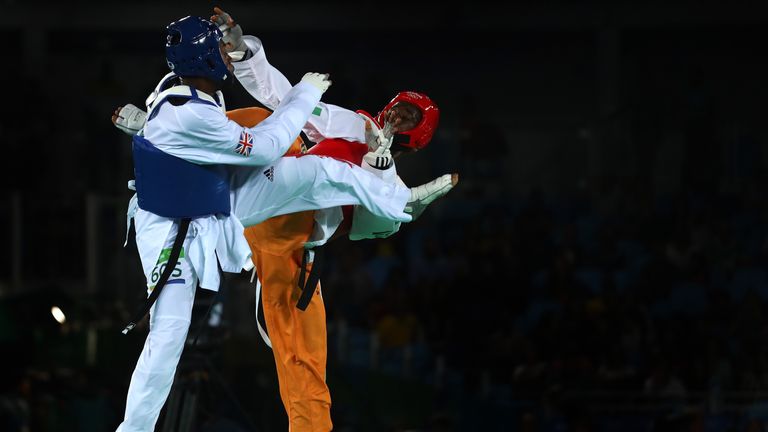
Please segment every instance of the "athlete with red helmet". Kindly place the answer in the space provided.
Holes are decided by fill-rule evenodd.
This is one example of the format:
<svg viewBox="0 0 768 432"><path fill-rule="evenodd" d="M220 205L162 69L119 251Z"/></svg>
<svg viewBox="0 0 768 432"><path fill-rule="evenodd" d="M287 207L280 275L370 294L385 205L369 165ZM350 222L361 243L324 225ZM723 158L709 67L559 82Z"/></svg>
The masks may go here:
<svg viewBox="0 0 768 432"><path fill-rule="evenodd" d="M288 416L290 432L324 432L333 429L330 414L331 398L325 379L327 352L326 316L319 281L312 267L320 267L321 246L331 239L347 233L352 240L387 237L399 230L400 223L380 219L358 205L290 214L272 218L257 225L246 227L245 234L250 246L259 281L264 317L269 334L265 339L273 350L278 375L280 395ZM331 104L319 103L303 130L308 138L317 143L305 152L295 149L294 155L310 154L334 157L362 167L385 180L402 183L396 173L394 157L420 150L429 144L439 123L440 109L427 95L412 91L399 92L375 117L363 111L354 112ZM286 78L267 62L263 46L257 38L243 35L241 28L221 9L215 8L211 19L224 33L225 48L234 59L235 75L247 91L268 108L274 109L291 86ZM421 190L411 210L414 219L418 217L427 205L449 191L458 181L458 174L448 174L437 179L438 184Z"/></svg>
<svg viewBox="0 0 768 432"><path fill-rule="evenodd" d="M388 122L392 124L395 132L406 136L407 140L398 144L415 152L425 147L431 139L439 122L440 111L436 105L427 95L412 91L405 91L397 94L381 111L376 117L377 124L382 125ZM369 115L361 110L357 112Z"/></svg>

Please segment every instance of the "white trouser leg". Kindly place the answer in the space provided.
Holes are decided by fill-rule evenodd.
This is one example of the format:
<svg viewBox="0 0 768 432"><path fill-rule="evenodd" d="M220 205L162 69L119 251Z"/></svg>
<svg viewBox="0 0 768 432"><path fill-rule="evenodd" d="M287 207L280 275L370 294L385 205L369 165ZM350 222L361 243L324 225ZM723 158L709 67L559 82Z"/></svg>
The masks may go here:
<svg viewBox="0 0 768 432"><path fill-rule="evenodd" d="M254 225L273 216L311 210L347 205L362 205L375 215L400 222L410 222L411 216L402 212L410 196L410 189L401 185L388 183L356 166L330 158L311 155L299 157L284 157L273 165L256 170L250 169L240 169L234 174L232 192L232 211L240 219L244 226Z"/></svg>
<svg viewBox="0 0 768 432"><path fill-rule="evenodd" d="M118 428L117 432L153 432L161 410L169 394L177 366L183 350L189 329L197 281L197 276L194 272L185 253L184 258L179 258L179 262L157 300L150 311L150 330L132 376L127 397L124 421ZM167 262L167 251L161 257L157 265L147 277L148 285L152 286L162 272L163 262ZM166 243L166 248L170 248L174 242L175 228ZM137 243L141 249L141 233L137 233ZM184 243L185 251L190 239L189 235Z"/></svg>

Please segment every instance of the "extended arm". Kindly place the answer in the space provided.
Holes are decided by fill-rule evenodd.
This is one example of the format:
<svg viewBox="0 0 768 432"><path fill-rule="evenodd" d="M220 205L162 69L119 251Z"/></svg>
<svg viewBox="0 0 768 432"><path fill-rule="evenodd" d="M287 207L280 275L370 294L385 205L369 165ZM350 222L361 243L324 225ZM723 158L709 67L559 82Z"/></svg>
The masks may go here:
<svg viewBox="0 0 768 432"><path fill-rule="evenodd" d="M211 18L222 30L226 44L225 49L234 60L235 75L243 86L255 99L268 108L274 110L285 96L291 87L290 81L277 69L269 63L262 41L253 36L244 36L241 26L234 21L230 15L219 8L214 8L214 13ZM364 132L365 120L355 112L338 106L320 102L316 106L303 129L308 138L315 143L327 138L340 138L363 143L365 139Z"/></svg>
<svg viewBox="0 0 768 432"><path fill-rule="evenodd" d="M283 156L299 133L302 126L319 100L322 93L329 83L326 76L318 74L307 74L287 95L271 116L254 127L250 128L241 126L227 119L218 107L207 104L190 102L180 106L162 106L157 116L145 125L144 136L161 150L191 162L202 164L223 164L257 166L269 164Z"/></svg>
<svg viewBox="0 0 768 432"><path fill-rule="evenodd" d="M269 63L264 47L258 38L251 36L244 36L244 41L252 54L250 58L234 63L235 69L235 75L246 90L257 100L268 108L273 109L277 106L291 87L290 82L281 72ZM316 106L303 129L308 138L315 143L327 138L340 138L358 142L364 142L365 119L355 112L339 106L320 102Z"/></svg>

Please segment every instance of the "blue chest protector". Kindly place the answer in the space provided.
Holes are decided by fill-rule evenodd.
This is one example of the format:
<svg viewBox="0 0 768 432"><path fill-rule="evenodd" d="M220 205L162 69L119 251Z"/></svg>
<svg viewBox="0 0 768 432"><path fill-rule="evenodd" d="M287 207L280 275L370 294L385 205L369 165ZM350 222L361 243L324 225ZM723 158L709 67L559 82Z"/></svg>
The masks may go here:
<svg viewBox="0 0 768 432"><path fill-rule="evenodd" d="M133 139L132 150L133 154L135 181L139 207L160 216L171 218L195 218L220 213L228 216L230 212L229 180L225 168L220 165L198 165L166 153L158 149L149 140L137 135ZM193 89L192 96L185 97L205 103L209 102L198 98ZM156 102L154 113L159 112L159 105L168 101L164 99ZM151 115L149 121L155 117Z"/></svg>

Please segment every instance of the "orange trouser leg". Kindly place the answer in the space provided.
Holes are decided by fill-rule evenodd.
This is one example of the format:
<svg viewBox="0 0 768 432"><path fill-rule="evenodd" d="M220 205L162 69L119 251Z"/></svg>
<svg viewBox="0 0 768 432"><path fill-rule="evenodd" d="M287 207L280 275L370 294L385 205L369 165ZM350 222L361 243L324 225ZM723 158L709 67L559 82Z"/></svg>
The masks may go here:
<svg viewBox="0 0 768 432"><path fill-rule="evenodd" d="M250 243L254 262L262 287L262 301L265 320L272 344L276 364L281 397L289 419L289 431L294 432L323 432L332 430L330 414L331 398L325 379L327 351L326 316L319 284L308 308L303 312L295 307L301 291L297 288L303 251L303 244L311 233L313 222L313 212L303 212L272 218L246 230L246 237Z"/></svg>
<svg viewBox="0 0 768 432"><path fill-rule="evenodd" d="M298 278L304 244L311 234L314 222L312 211L272 218L254 227L247 228L245 232L253 253L253 258L262 287L263 307L266 324L272 342L278 377L280 394L289 419L289 431L294 432L323 432L332 430L330 415L330 393L325 381L327 343L325 310L321 295L314 296L305 312L298 310L295 305L299 295ZM228 117L242 126L253 127L272 113L262 108L245 108L226 112ZM286 154L299 154L302 150L302 140L298 137Z"/></svg>

